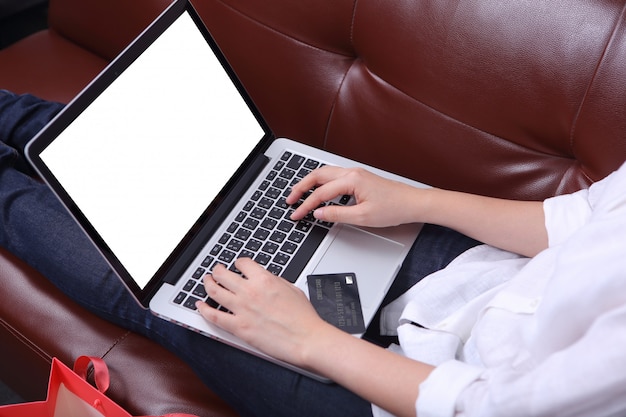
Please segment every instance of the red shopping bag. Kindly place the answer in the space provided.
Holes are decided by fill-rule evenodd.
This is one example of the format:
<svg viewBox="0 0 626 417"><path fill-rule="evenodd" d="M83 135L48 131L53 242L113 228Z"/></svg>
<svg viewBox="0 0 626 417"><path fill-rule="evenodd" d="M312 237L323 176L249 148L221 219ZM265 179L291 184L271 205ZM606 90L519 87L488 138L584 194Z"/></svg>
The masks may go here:
<svg viewBox="0 0 626 417"><path fill-rule="evenodd" d="M54 357L49 381L47 399L44 401L0 406L0 417L131 417L130 414L106 396L105 393L109 386L109 372L105 363L101 358L82 356L75 361L74 372ZM87 373L90 365L93 365L95 388L87 380ZM185 414L169 414L161 417L196 417Z"/></svg>

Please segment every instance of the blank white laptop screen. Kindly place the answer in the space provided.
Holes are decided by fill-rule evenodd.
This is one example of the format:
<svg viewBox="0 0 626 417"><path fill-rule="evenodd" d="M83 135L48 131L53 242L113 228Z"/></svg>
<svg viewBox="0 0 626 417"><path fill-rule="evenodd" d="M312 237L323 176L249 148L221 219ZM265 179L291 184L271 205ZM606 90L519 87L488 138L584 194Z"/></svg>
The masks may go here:
<svg viewBox="0 0 626 417"><path fill-rule="evenodd" d="M188 13L184 14L165 32L40 155L42 159L56 175L57 179L142 289L263 136L264 131L231 81Z"/></svg>

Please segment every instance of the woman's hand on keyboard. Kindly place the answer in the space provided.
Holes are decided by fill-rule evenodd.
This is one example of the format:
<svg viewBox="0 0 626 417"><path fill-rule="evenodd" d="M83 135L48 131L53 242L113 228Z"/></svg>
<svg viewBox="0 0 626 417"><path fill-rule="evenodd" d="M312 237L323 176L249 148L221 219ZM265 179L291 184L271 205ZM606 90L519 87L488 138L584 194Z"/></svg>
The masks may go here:
<svg viewBox="0 0 626 417"><path fill-rule="evenodd" d="M409 207L411 203L416 201L415 196L420 190L402 183L383 178L368 171L360 168L343 168L327 166L313 171L292 187L292 191L286 200L288 204L296 204L301 196L313 188L314 190L291 215L293 220L299 220L312 211L316 218L323 221L348 223L361 226L380 227L392 226L417 221ZM357 204L350 206L328 205L319 207L324 203L346 194L354 196Z"/></svg>
<svg viewBox="0 0 626 417"><path fill-rule="evenodd" d="M228 270L221 265L215 267L212 274L205 277L205 287L208 295L231 312L220 311L201 302L196 303L200 314L208 321L239 337L251 345L271 356L298 365L304 364L306 360L302 357L309 340L319 331L332 326L323 321L314 309L304 293L286 280L277 277L249 258L239 258L236 262L236 266L244 275L246 279Z"/></svg>
<svg viewBox="0 0 626 417"><path fill-rule="evenodd" d="M413 412L419 386L427 377L433 368L351 335L329 324L321 319L303 293L287 281L273 275L249 258L238 258L236 267L246 275L245 279L221 266L215 268L212 276L207 276L205 287L210 296L231 310L232 314L212 308L201 302L197 304L200 312L208 321L234 334L268 355L325 376L370 401L380 404L398 415L409 415Z"/></svg>

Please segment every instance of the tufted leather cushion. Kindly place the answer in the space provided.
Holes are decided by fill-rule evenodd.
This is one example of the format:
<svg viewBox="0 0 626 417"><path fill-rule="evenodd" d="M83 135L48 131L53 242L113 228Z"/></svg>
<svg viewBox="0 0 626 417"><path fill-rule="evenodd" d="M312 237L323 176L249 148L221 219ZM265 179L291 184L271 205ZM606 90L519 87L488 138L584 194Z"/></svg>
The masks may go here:
<svg viewBox="0 0 626 417"><path fill-rule="evenodd" d="M53 30L38 33L17 43L0 52L2 62L17 63L21 65L0 65L0 80L11 80L2 88L8 88L17 93L36 92L40 97L60 102L67 103L91 81L107 64L106 60L69 42ZM42 78L56 82L41 83Z"/></svg>
<svg viewBox="0 0 626 417"><path fill-rule="evenodd" d="M275 131L437 186L505 197L540 199L586 186L617 168L626 154L623 74L625 66L624 1L539 0L534 2L466 1L429 1L337 0L332 2L275 0L271 2L196 0L197 5Z"/></svg>
<svg viewBox="0 0 626 417"><path fill-rule="evenodd" d="M8 47L0 52L0 81L4 85L0 88L10 89L17 93L32 92L43 98L67 103L91 81L114 57L170 3L170 0L138 0L130 2L122 0L112 0L104 2L71 0L51 0L49 4L49 29L39 32Z"/></svg>

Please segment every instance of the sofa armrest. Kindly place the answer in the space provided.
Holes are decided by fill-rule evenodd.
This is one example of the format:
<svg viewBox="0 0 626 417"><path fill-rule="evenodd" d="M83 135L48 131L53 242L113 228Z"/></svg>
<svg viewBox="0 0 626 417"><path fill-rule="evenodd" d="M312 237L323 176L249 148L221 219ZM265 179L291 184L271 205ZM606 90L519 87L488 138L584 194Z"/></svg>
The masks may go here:
<svg viewBox="0 0 626 417"><path fill-rule="evenodd" d="M96 317L70 300L46 279L4 249L0 249L0 297L3 301L0 305L0 356L6 360L0 361L0 376L23 398L28 401L41 400L45 398L52 357L56 357L70 367L79 355L88 355L104 358L111 372L111 385L107 393L112 399L133 414L158 415L177 412L184 412L203 416L236 416L234 411L205 386L188 366L170 352L142 336L132 333Z"/></svg>

